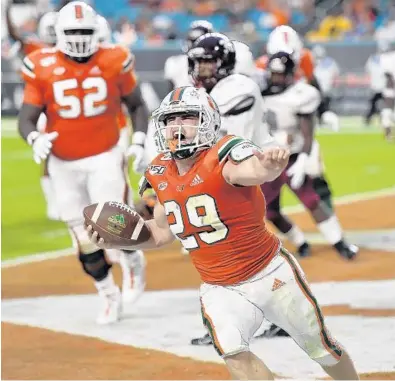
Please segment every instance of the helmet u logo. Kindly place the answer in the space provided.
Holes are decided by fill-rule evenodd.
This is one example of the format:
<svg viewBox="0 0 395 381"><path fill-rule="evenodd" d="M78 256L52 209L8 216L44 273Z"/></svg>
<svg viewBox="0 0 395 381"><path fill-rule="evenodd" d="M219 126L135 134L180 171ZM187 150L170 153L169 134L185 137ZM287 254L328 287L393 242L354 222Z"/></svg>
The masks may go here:
<svg viewBox="0 0 395 381"><path fill-rule="evenodd" d="M83 18L83 14L81 5L75 5L75 13L76 19L81 19Z"/></svg>

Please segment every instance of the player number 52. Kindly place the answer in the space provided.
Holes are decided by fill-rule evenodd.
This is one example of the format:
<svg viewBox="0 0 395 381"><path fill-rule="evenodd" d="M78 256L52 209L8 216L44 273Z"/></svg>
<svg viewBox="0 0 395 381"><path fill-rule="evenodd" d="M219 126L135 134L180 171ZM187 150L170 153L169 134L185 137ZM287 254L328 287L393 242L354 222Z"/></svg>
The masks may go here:
<svg viewBox="0 0 395 381"><path fill-rule="evenodd" d="M82 81L81 86L82 90L90 90L94 89L97 91L86 93L81 99L75 95L68 95L68 91L78 89L78 80L74 78L60 81L53 83L53 90L56 103L62 107L58 110L58 114L65 119L73 119L82 115L86 117L92 117L102 114L107 109L107 105L102 103L106 100L108 94L106 81L100 77L88 77Z"/></svg>

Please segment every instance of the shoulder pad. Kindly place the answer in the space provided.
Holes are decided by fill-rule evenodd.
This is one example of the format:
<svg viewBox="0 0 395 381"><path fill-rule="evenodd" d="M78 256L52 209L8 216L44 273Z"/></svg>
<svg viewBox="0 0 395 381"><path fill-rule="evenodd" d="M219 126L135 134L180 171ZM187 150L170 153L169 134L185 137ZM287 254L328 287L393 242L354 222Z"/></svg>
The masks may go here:
<svg viewBox="0 0 395 381"><path fill-rule="evenodd" d="M253 80L246 76L238 74L233 74L218 82L218 83L213 89L210 94L215 100L219 108L221 115L224 115L237 105L248 97L261 97L259 87Z"/></svg>
<svg viewBox="0 0 395 381"><path fill-rule="evenodd" d="M298 82L295 86L295 97L298 101L297 106L297 110L296 110L299 115L305 115L314 113L317 109L321 101L321 96L319 91L314 87L306 83Z"/></svg>
<svg viewBox="0 0 395 381"><path fill-rule="evenodd" d="M232 136L231 138L227 140L223 143L221 145L218 149L218 158L219 162L221 162L226 158L227 158L233 147L237 146L236 145L246 141L246 140L238 136Z"/></svg>
<svg viewBox="0 0 395 381"><path fill-rule="evenodd" d="M135 58L133 54L125 47L121 45L117 44L109 44L101 46L101 50L103 51L104 55L103 60L103 64L107 66L113 67L116 72L124 73L133 69L134 68Z"/></svg>
<svg viewBox="0 0 395 381"><path fill-rule="evenodd" d="M260 151L261 149L249 140L245 140L235 145L230 151L229 156L233 163L240 163L245 160L253 156L256 150Z"/></svg>

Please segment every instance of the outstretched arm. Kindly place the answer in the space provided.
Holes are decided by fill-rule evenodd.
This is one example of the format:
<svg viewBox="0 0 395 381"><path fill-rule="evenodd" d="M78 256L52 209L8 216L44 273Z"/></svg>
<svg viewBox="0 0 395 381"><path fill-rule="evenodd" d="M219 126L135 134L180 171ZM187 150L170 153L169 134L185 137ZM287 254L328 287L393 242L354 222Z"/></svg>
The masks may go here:
<svg viewBox="0 0 395 381"><path fill-rule="evenodd" d="M263 152L262 152L257 148L252 151L253 155L238 163L231 159L226 163L223 169L223 175L226 181L232 185L251 186L263 184L263 183L272 181L278 177L283 171L288 163L290 152L288 148L272 147Z"/></svg>

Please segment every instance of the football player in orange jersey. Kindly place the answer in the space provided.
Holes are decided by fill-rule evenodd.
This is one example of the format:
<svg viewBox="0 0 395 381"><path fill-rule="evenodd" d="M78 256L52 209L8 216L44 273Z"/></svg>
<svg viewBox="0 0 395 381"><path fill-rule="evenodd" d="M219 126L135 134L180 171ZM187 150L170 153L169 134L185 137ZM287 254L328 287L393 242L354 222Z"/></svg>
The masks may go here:
<svg viewBox="0 0 395 381"><path fill-rule="evenodd" d="M25 56L35 51L45 47L52 47L56 44L55 25L57 17L57 12L48 12L41 17L38 24L38 38L23 38L17 31L11 20L11 6L12 2L9 2L6 13L6 20L10 36L19 43L19 48ZM55 197L50 178L48 174L47 165L47 161L43 165L43 173L40 180L40 184L43 192L47 207L47 217L51 220L58 220L59 218ZM37 127L39 131L44 131L46 124L46 117L44 113L42 113L39 118Z"/></svg>
<svg viewBox="0 0 395 381"><path fill-rule="evenodd" d="M149 166L141 183L141 193L150 185L156 191L159 201L155 206L154 219L146 222L151 232L151 238L143 244L124 248L156 248L169 243L177 238L190 253L190 257L203 282L200 289L202 318L212 337L216 351L224 360L233 378L241 380L248 379L273 380L273 375L263 362L249 350L249 342L265 317L287 331L297 344L334 379L358 379L358 375L348 354L329 334L320 308L308 285L302 270L293 256L283 248L279 239L267 229L264 222L265 210L265 200L259 185L274 180L286 167L290 153L287 148L271 147L260 148L240 137L227 135L218 141L221 120L218 107L210 95L192 87L184 87L176 89L166 96L159 108L152 115L156 130L156 141L159 154ZM87 230L92 242L103 248L118 247L116 242L104 241L89 224Z"/></svg>
<svg viewBox="0 0 395 381"><path fill-rule="evenodd" d="M143 144L148 122L148 112L139 88L134 70L134 57L127 49L116 45L99 46L97 16L93 9L85 3L77 1L69 3L60 10L56 26L57 48L39 50L26 57L23 62L22 72L26 83L23 103L19 117L19 132L32 148L35 161L39 163L50 155L48 167L62 220L66 222L73 236L83 270L94 279L98 291L103 300L103 308L98 317L98 323L105 324L117 321L120 317L121 297L119 289L115 284L104 251L91 244L84 229L82 211L87 204L107 199L123 201L128 189L128 185L123 168L124 153L119 146L119 128L117 115L122 102L126 105L132 118L135 133L133 139L135 144ZM138 297L144 289L144 259L142 251L128 253L134 266L134 287L132 300ZM38 118L41 112L45 112L47 119L46 133L40 133L36 128Z"/></svg>
<svg viewBox="0 0 395 381"><path fill-rule="evenodd" d="M6 13L6 21L8 30L10 37L19 43L22 50L24 56L28 55L36 50L46 47L53 46L56 44L55 25L57 17L57 12L47 12L41 17L39 21L37 30L38 34L38 38L25 38L20 35L17 31L11 19L11 14L12 0L7 4Z"/></svg>

